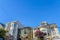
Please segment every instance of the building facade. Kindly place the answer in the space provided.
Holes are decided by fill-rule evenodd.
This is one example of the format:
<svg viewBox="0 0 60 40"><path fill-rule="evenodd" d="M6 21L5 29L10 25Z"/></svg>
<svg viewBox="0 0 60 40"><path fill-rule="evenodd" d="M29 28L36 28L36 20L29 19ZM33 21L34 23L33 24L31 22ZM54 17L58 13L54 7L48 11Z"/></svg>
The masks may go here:
<svg viewBox="0 0 60 40"><path fill-rule="evenodd" d="M33 36L33 33L32 28L28 27L25 27L21 29L21 39L24 40L32 40Z"/></svg>
<svg viewBox="0 0 60 40"><path fill-rule="evenodd" d="M46 22L41 22L41 24L35 28L25 27L20 23L17 21L12 21L14 22L10 22L6 24L5 30L7 30L7 36L8 40L20 40L18 39L25 40L37 40L37 36L36 38L34 31L35 33L35 30L40 30L42 32L48 34L44 36L44 40L55 40L53 39L59 36L59 34L58 29L56 24L55 23L49 24Z"/></svg>
<svg viewBox="0 0 60 40"><path fill-rule="evenodd" d="M23 26L17 21L12 21L14 22L10 22L6 24L6 26L5 30L7 30L7 32L8 40L17 40L18 28L22 28ZM12 35L13 38L11 38Z"/></svg>
<svg viewBox="0 0 60 40"><path fill-rule="evenodd" d="M45 36L44 37L45 40L50 40L54 38L54 37L59 35L58 29L56 24L55 23L51 24L49 24L46 22L41 22L41 25L37 26L37 28L34 28L33 31L33 38L36 38L34 32L36 30L40 30L42 32L48 34Z"/></svg>

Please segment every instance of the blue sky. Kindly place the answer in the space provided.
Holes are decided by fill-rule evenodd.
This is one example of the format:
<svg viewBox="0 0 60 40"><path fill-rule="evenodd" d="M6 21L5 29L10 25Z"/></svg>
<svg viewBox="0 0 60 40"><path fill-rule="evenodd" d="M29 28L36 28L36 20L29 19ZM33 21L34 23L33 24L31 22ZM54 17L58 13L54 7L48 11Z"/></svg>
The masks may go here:
<svg viewBox="0 0 60 40"><path fill-rule="evenodd" d="M18 20L25 26L29 26L34 27L40 25L41 22L43 21L47 21L49 23L55 23L59 26L57 27L60 27L60 0L0 0L0 22L5 23L16 20ZM60 28L59 29L60 31Z"/></svg>

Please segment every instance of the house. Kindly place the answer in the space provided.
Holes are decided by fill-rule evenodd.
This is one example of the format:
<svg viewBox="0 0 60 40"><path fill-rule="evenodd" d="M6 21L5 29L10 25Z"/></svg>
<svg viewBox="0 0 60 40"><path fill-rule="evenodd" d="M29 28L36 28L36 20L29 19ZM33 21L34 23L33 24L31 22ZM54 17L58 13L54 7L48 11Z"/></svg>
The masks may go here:
<svg viewBox="0 0 60 40"><path fill-rule="evenodd" d="M33 33L32 28L28 27L25 27L21 29L21 39L24 40L32 40L33 36Z"/></svg>
<svg viewBox="0 0 60 40"><path fill-rule="evenodd" d="M33 29L33 38L36 38L34 32L36 30L40 30L42 32L47 34L48 35L44 36L44 39L47 40L51 40L53 37L58 36L59 32L58 31L57 25L55 23L49 24L46 22L41 22L41 25L40 25Z"/></svg>

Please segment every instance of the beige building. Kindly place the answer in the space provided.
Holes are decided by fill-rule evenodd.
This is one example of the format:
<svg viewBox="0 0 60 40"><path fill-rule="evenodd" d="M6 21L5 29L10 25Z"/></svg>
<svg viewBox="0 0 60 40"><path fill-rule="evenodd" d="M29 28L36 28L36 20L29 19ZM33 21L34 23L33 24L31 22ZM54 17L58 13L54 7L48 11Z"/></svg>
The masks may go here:
<svg viewBox="0 0 60 40"><path fill-rule="evenodd" d="M24 40L32 40L33 36L33 33L32 28L28 27L25 27L21 29L21 39Z"/></svg>
<svg viewBox="0 0 60 40"><path fill-rule="evenodd" d="M41 25L37 26L37 28L34 28L33 31L33 38L36 38L34 34L34 30L35 30L39 29L42 33L43 32L47 34L44 39L47 40L49 40L50 38L50 40L56 36L60 35L59 34L57 26L55 23L51 24L49 24L46 22L41 22Z"/></svg>

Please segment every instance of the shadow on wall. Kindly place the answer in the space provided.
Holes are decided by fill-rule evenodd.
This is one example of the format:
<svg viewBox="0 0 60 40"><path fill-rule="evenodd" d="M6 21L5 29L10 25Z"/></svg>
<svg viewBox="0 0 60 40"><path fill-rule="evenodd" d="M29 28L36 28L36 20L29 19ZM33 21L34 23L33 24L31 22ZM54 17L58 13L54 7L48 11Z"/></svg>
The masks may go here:
<svg viewBox="0 0 60 40"><path fill-rule="evenodd" d="M21 38L17 39L20 40L21 40Z"/></svg>

